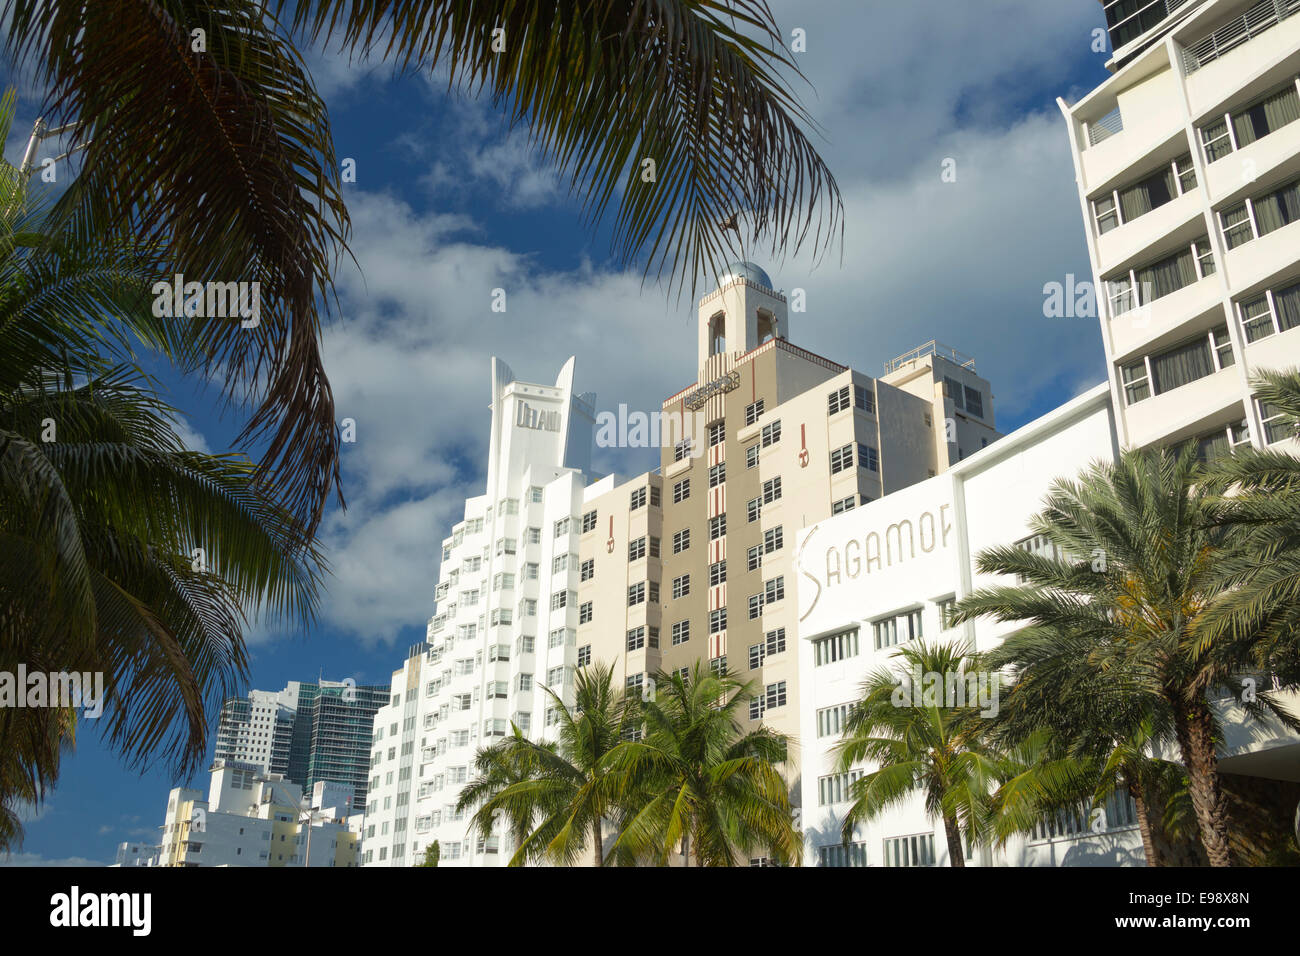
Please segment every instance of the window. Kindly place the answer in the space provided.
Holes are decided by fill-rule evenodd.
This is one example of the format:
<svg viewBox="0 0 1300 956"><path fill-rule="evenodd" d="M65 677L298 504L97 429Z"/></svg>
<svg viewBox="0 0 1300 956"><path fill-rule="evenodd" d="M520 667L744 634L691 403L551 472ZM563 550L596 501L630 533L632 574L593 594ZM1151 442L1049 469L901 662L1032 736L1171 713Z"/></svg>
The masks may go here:
<svg viewBox="0 0 1300 956"><path fill-rule="evenodd" d="M1276 406L1270 403L1259 401L1259 412L1263 428L1265 444L1270 445L1286 439L1296 437L1296 429L1288 415Z"/></svg>
<svg viewBox="0 0 1300 956"><path fill-rule="evenodd" d="M761 546L754 546L748 549L747 558L747 570L751 572L759 569L761 565L762 550Z"/></svg>
<svg viewBox="0 0 1300 956"><path fill-rule="evenodd" d="M518 638L516 645L516 649L519 654L529 653L533 653L535 649L535 636L523 635Z"/></svg>
<svg viewBox="0 0 1300 956"><path fill-rule="evenodd" d="M580 564L580 581L584 582L590 580L594 577L594 559L587 559Z"/></svg>
<svg viewBox="0 0 1300 956"><path fill-rule="evenodd" d="M492 609L489 616L489 622L493 626L511 625L513 618L512 609L506 608L500 608L498 609Z"/></svg>
<svg viewBox="0 0 1300 956"><path fill-rule="evenodd" d="M647 497L647 490L644 486L631 492L630 499L630 510L636 510L646 505Z"/></svg>
<svg viewBox="0 0 1300 956"><path fill-rule="evenodd" d="M767 657L782 652L786 650L786 636L784 627L767 631L762 642L749 646L749 669L755 669L761 666Z"/></svg>
<svg viewBox="0 0 1300 956"><path fill-rule="evenodd" d="M673 553L676 554L688 549L690 546L690 529L684 529L674 533L673 538Z"/></svg>
<svg viewBox="0 0 1300 956"><path fill-rule="evenodd" d="M921 611L919 609L873 622L876 651L906 642L923 636Z"/></svg>
<svg viewBox="0 0 1300 956"><path fill-rule="evenodd" d="M550 603L550 609L553 611L563 609L569 605L571 592L563 590L552 593Z"/></svg>
<svg viewBox="0 0 1300 956"><path fill-rule="evenodd" d="M553 649L562 646L567 643L572 644L576 638L575 634L571 629L564 627L551 629L548 636L548 648Z"/></svg>
<svg viewBox="0 0 1300 956"><path fill-rule="evenodd" d="M860 385L854 385L854 398L856 407L868 413L874 414L876 409L875 396L872 390Z"/></svg>
<svg viewBox="0 0 1300 956"><path fill-rule="evenodd" d="M690 593L690 576L688 574L677 577L672 580L671 591L673 599L684 597Z"/></svg>
<svg viewBox="0 0 1300 956"><path fill-rule="evenodd" d="M591 601L580 604L579 613L579 624L591 623L593 616L593 605Z"/></svg>
<svg viewBox="0 0 1300 956"><path fill-rule="evenodd" d="M916 867L931 866L935 865L934 838L932 833L884 839L884 865L895 867Z"/></svg>
<svg viewBox="0 0 1300 956"><path fill-rule="evenodd" d="M576 660L576 666L581 667L590 665L592 654L592 648L589 643L578 648Z"/></svg>
<svg viewBox="0 0 1300 956"><path fill-rule="evenodd" d="M504 555L512 555L516 553L516 539L510 538L497 539L495 554L499 556Z"/></svg>
<svg viewBox="0 0 1300 956"><path fill-rule="evenodd" d="M1216 430L1197 439L1195 453L1199 461L1207 463L1231 454L1236 447L1250 443L1250 432L1245 419Z"/></svg>
<svg viewBox="0 0 1300 956"><path fill-rule="evenodd" d="M764 482L762 487L763 491L762 499L764 504L768 504L780 499L782 495L782 480L780 476L776 476Z"/></svg>
<svg viewBox="0 0 1300 956"><path fill-rule="evenodd" d="M1154 394L1158 395L1232 366L1235 360L1226 326L1220 326L1190 341L1123 366L1120 370L1127 402L1131 405Z"/></svg>
<svg viewBox="0 0 1300 956"><path fill-rule="evenodd" d="M956 603L955 598L950 596L939 600L935 603L939 613L940 630L943 631L949 630L954 626L951 622L951 615Z"/></svg>
<svg viewBox="0 0 1300 956"><path fill-rule="evenodd" d="M627 603L629 607L645 603L646 595L646 582L638 582L628 588L628 599Z"/></svg>
<svg viewBox="0 0 1300 956"><path fill-rule="evenodd" d="M594 530L597 522L597 510L592 510L583 514L582 519L581 529L584 534Z"/></svg>
<svg viewBox="0 0 1300 956"><path fill-rule="evenodd" d="M629 695L633 694L640 696L644 696L645 678L644 673L640 673L627 677L625 682L627 691Z"/></svg>
<svg viewBox="0 0 1300 956"><path fill-rule="evenodd" d="M846 726L851 706L848 702L817 710L816 714L817 730L817 737L838 736Z"/></svg>
<svg viewBox="0 0 1300 956"><path fill-rule="evenodd" d="M711 671L714 675L719 677L726 676L727 672L727 657L725 655L717 657L710 658L709 665Z"/></svg>
<svg viewBox="0 0 1300 956"><path fill-rule="evenodd" d="M518 691L531 691L533 688L533 674L521 673L518 677Z"/></svg>
<svg viewBox="0 0 1300 956"><path fill-rule="evenodd" d="M764 409L764 400L760 399L745 407L744 418L745 427L754 424L763 413Z"/></svg>
<svg viewBox="0 0 1300 956"><path fill-rule="evenodd" d="M770 604L783 600L785 595L784 586L784 580L783 576L778 576L765 582L764 604Z"/></svg>
<svg viewBox="0 0 1300 956"><path fill-rule="evenodd" d="M858 466L872 471L879 472L879 457L877 449L863 443L859 443L857 447L858 451Z"/></svg>
<svg viewBox="0 0 1300 956"><path fill-rule="evenodd" d="M567 570L569 556L567 553L558 555L553 558L552 570L552 574L557 574Z"/></svg>
<svg viewBox="0 0 1300 956"><path fill-rule="evenodd" d="M965 394L966 410L969 414L982 418L983 416L982 393L977 389L965 385L964 390Z"/></svg>
<svg viewBox="0 0 1300 956"><path fill-rule="evenodd" d="M1216 268L1208 238L1203 236L1162 259L1106 280L1111 316L1113 318L1175 292L1215 272Z"/></svg>
<svg viewBox="0 0 1300 956"><path fill-rule="evenodd" d="M661 503L661 492L659 487L652 485L649 489L649 501L651 507L660 507Z"/></svg>
<svg viewBox="0 0 1300 956"><path fill-rule="evenodd" d="M726 561L721 561L709 565L709 586L716 586L726 582Z"/></svg>
<svg viewBox="0 0 1300 956"><path fill-rule="evenodd" d="M627 631L626 648L629 652L643 649L645 645L646 630L645 626L638 626Z"/></svg>
<svg viewBox="0 0 1300 956"><path fill-rule="evenodd" d="M763 603L763 595L760 593L751 595L748 599L748 616L750 620L758 619L761 615Z"/></svg>
<svg viewBox="0 0 1300 956"><path fill-rule="evenodd" d="M781 423L779 419L764 426L761 433L761 446L765 448L775 444L780 441L781 433Z"/></svg>
<svg viewBox="0 0 1300 956"><path fill-rule="evenodd" d="M1212 163L1234 151L1242 148L1300 118L1300 99L1293 81L1286 86L1235 112L1225 114L1200 129L1200 135L1207 163Z"/></svg>
<svg viewBox="0 0 1300 956"><path fill-rule="evenodd" d="M853 445L849 444L831 451L830 456L830 469L832 474L837 474L853 467Z"/></svg>
<svg viewBox="0 0 1300 956"><path fill-rule="evenodd" d="M718 633L725 630L727 626L727 609L724 607L709 611L709 628L710 634Z"/></svg>
<svg viewBox="0 0 1300 956"><path fill-rule="evenodd" d="M564 666L560 665L549 669L547 673L547 684L552 690L557 689L567 682L568 675Z"/></svg>
<svg viewBox="0 0 1300 956"><path fill-rule="evenodd" d="M536 599L526 598L521 601L520 607L521 616L530 617L536 616L537 603Z"/></svg>
<svg viewBox="0 0 1300 956"><path fill-rule="evenodd" d="M674 484L673 499L674 503L679 503L686 500L690 497L690 479L687 478Z"/></svg>
<svg viewBox="0 0 1300 956"><path fill-rule="evenodd" d="M692 454L693 446L692 438L685 438L675 444L674 449L674 462L680 461Z"/></svg>
<svg viewBox="0 0 1300 956"><path fill-rule="evenodd" d="M847 844L836 844L818 847L818 865L822 867L846 868L851 867L867 867L866 843L862 842L854 842Z"/></svg>
<svg viewBox="0 0 1300 956"><path fill-rule="evenodd" d="M851 386L846 385L828 395L828 415L834 415L851 407Z"/></svg>
<svg viewBox="0 0 1300 956"><path fill-rule="evenodd" d="M629 543L628 561L633 561L640 560L646 556L647 537L643 536Z"/></svg>
<svg viewBox="0 0 1300 956"><path fill-rule="evenodd" d="M726 534L726 514L724 513L709 519L709 530L710 540L715 540L722 537Z"/></svg>
<svg viewBox="0 0 1300 956"><path fill-rule="evenodd" d="M722 420L708 424L707 429L707 440L710 447L722 444L725 438L725 424Z"/></svg>
<svg viewBox="0 0 1300 956"><path fill-rule="evenodd" d="M539 544L541 539L541 531L540 527L528 527L525 533L525 544Z"/></svg>
<svg viewBox="0 0 1300 956"><path fill-rule="evenodd" d="M676 646L688 641L690 637L690 624L689 620L682 620L672 624L671 629L671 645Z"/></svg>
<svg viewBox="0 0 1300 956"><path fill-rule="evenodd" d="M951 399L956 409L964 410L963 397L963 387L961 383L955 379L945 376L943 380L945 396Z"/></svg>
<svg viewBox="0 0 1300 956"><path fill-rule="evenodd" d="M756 497L747 501L747 522L752 523L758 521L761 515L761 511L762 501L761 497Z"/></svg>
<svg viewBox="0 0 1300 956"><path fill-rule="evenodd" d="M756 467L759 462L760 447L757 443L746 448L746 467L751 468Z"/></svg>
<svg viewBox="0 0 1300 956"><path fill-rule="evenodd" d="M851 495L847 497L839 500L832 503L832 515L837 515L854 508L856 504L856 495Z"/></svg>
<svg viewBox="0 0 1300 956"><path fill-rule="evenodd" d="M525 564L525 570L524 575L526 580L537 580L539 575L539 564L535 562L530 562Z"/></svg>
<svg viewBox="0 0 1300 956"><path fill-rule="evenodd" d="M571 520L567 517L554 522L554 537L558 538L569 533Z"/></svg>
<svg viewBox="0 0 1300 956"><path fill-rule="evenodd" d="M1190 152L1162 166L1138 181L1126 187L1112 191L1092 201L1093 213L1099 236L1170 202L1197 186L1196 178Z"/></svg>
<svg viewBox="0 0 1300 956"><path fill-rule="evenodd" d="M1120 225L1117 211L1118 207L1114 194L1111 193L1092 201L1094 219L1098 235L1103 235Z"/></svg>
<svg viewBox="0 0 1300 956"><path fill-rule="evenodd" d="M779 526L764 531L764 554L770 554L783 548L783 527Z"/></svg>
<svg viewBox="0 0 1300 956"><path fill-rule="evenodd" d="M726 478L726 474L725 463L720 463L711 467L709 471L709 487L713 488L724 483Z"/></svg>
<svg viewBox="0 0 1300 956"><path fill-rule="evenodd" d="M822 666L857 656L859 652L858 628L854 627L838 633L814 640L813 645L815 666Z"/></svg>
<svg viewBox="0 0 1300 956"><path fill-rule="evenodd" d="M1226 245L1231 249L1268 234L1300 218L1300 180L1294 180L1259 197L1249 198L1220 212L1220 223Z"/></svg>
<svg viewBox="0 0 1300 956"><path fill-rule="evenodd" d="M764 697L764 711L771 710L787 705L787 682L783 680L766 685Z"/></svg>

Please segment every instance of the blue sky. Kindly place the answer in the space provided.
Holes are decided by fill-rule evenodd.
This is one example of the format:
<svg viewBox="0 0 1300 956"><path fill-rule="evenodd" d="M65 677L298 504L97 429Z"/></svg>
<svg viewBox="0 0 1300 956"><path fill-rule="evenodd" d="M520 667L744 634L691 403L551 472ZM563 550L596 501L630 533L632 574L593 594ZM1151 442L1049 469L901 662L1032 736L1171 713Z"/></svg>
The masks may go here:
<svg viewBox="0 0 1300 956"><path fill-rule="evenodd" d="M315 52L310 63L331 111L338 156L356 159L357 183L347 186L359 271L350 264L338 274L343 315L325 335L325 354L340 416L357 420L357 441L342 453L348 511L330 513L321 532L334 568L318 629L304 638L257 628L251 636L251 686L268 690L319 676L385 684L430 615L440 541L484 482L490 355L499 354L523 380L551 381L568 355L577 355L577 386L598 393L598 409L651 409L694 378L694 305L610 262L605 233L587 227L562 182L530 152L523 132L509 133L490 104L447 95L445 82L420 75L393 80L389 71ZM811 86L795 85L821 130L819 144L844 193L847 221L843 252L818 263L753 254L781 289L806 288L809 311L791 316L791 341L874 375L892 357L934 337L976 357L980 373L992 382L999 426L1008 432L1104 379L1103 353L1095 318L1045 319L1043 285L1090 274L1065 128L1054 98L1077 98L1105 79L1104 59L1090 48L1103 14L1095 0L998 0L889 3L780 0L772 5L782 30L805 29L808 49L798 60ZM171 786L206 785L206 773L177 781L163 768L126 771L86 723L54 794L28 824L25 845L10 863L110 862L120 840L156 840ZM184 410L193 447L225 450L239 423L217 416L215 391L162 371L172 401ZM632 472L652 466L650 459L598 448L597 470ZM19 154L39 105L27 90L5 157ZM507 313L488 309L494 287L508 291ZM957 182L942 182L943 161L956 160Z"/></svg>

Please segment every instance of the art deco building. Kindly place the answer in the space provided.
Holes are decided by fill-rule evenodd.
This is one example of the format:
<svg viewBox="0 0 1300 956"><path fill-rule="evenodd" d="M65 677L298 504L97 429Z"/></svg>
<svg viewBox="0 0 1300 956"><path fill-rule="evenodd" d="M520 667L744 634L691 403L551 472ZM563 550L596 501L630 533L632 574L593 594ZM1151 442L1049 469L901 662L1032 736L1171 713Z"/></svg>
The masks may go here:
<svg viewBox="0 0 1300 956"><path fill-rule="evenodd" d="M1073 105L1060 102L1070 136L1121 443L1138 446L1195 438L1209 451L1247 443L1262 446L1284 438L1274 410L1254 400L1249 382L1256 371L1300 364L1300 164L1300 0L1102 0L1115 51L1108 66L1115 75Z"/></svg>

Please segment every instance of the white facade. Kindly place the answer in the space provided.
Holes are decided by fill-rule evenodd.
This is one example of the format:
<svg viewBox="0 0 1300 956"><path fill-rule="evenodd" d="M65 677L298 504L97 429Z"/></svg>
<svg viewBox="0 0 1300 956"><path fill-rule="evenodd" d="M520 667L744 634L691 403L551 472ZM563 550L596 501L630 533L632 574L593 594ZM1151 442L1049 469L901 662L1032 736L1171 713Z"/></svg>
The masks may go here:
<svg viewBox="0 0 1300 956"><path fill-rule="evenodd" d="M1058 102L1067 119L1121 444L1137 446L1200 438L1222 449L1247 442L1261 447L1283 437L1252 395L1248 379L1259 370L1300 365L1300 83L1300 0L1155 0L1130 24L1150 28L1118 35L1113 77L1073 105ZM1103 0L1109 18L1129 7Z"/></svg>
<svg viewBox="0 0 1300 956"><path fill-rule="evenodd" d="M468 818L454 811L461 788L473 776L476 750L508 734L512 722L528 735L541 736L552 723L552 704L543 684L571 703L576 653L578 568L577 545L593 435L593 396L573 393L574 359L567 361L554 386L516 382L507 365L492 359L492 412L487 494L466 500L464 518L444 541L436 593L437 611L428 624L427 639L394 674L390 704L376 713L363 864L415 866L432 840L440 841L441 865L503 865L511 851L503 836L480 842L468 832Z"/></svg>

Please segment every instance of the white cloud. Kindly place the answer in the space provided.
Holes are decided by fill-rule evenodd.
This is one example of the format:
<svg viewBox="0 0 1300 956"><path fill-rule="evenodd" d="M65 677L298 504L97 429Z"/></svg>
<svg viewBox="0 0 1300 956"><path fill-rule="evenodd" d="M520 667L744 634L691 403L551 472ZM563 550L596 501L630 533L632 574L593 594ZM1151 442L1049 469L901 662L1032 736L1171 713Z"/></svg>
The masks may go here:
<svg viewBox="0 0 1300 956"><path fill-rule="evenodd" d="M107 867L107 863L82 857L48 858L38 853L22 852L16 852L0 857L0 867L61 867L98 868Z"/></svg>

